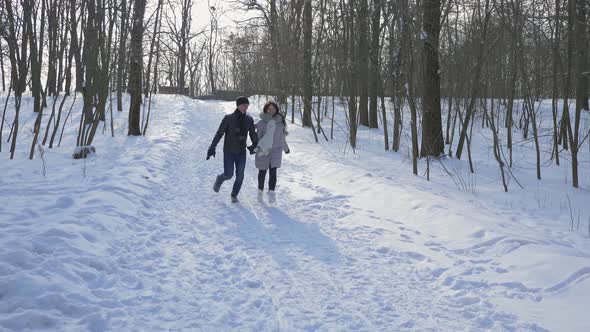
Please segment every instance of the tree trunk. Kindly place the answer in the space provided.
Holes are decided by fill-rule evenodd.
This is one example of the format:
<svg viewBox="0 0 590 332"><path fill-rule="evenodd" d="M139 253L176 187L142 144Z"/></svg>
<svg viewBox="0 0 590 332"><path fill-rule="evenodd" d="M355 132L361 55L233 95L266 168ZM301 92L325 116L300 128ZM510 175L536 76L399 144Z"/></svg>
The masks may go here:
<svg viewBox="0 0 590 332"><path fill-rule="evenodd" d="M581 113L582 109L588 109L588 80L586 75L587 65L587 51L586 22L587 2L582 0L572 0L571 2L576 3L577 7L569 10L577 10L577 18L575 21L575 35L576 41L575 45L577 53L577 64L576 77L577 81L576 90L576 104L574 124L574 129L571 133L571 124L569 125L570 135L570 150L572 158L572 187L579 188L578 160L579 140L579 131L581 119ZM570 11L570 15L574 12Z"/></svg>
<svg viewBox="0 0 590 332"><path fill-rule="evenodd" d="M17 135L19 131L19 117L22 98L22 94L26 87L27 65L27 38L28 34L26 26L24 26L21 33L22 39L20 45L21 49L19 53L19 44L17 38L14 13L11 0L5 0L6 17L7 25L4 36L7 40L9 51L9 55L11 67L11 82L15 95L15 116L12 127L12 131L9 135L11 142L10 155L10 159L13 159L16 148ZM15 17L18 19L25 19L21 17Z"/></svg>
<svg viewBox="0 0 590 332"><path fill-rule="evenodd" d="M311 106L313 93L312 92L312 55L312 7L311 0L305 0L303 12L304 26L304 31L303 70L303 76L304 74L303 85L304 95L303 97L304 101L303 126L306 127L312 127L312 123Z"/></svg>
<svg viewBox="0 0 590 332"><path fill-rule="evenodd" d="M346 60L346 76L348 91L348 114L349 140L352 148L356 150L356 140L358 125L357 118L358 114L357 105L357 100L358 58L357 60L358 52L356 52L355 34L356 28L354 20L354 14L355 0L349 0L349 10L347 13L347 22L346 35L344 44L346 48L345 54L347 55Z"/></svg>
<svg viewBox="0 0 590 332"><path fill-rule="evenodd" d="M383 88L381 87L380 93L381 105L382 117L383 121L384 137L384 145L386 151L390 150L389 149L389 138L387 122L387 116L385 100Z"/></svg>
<svg viewBox="0 0 590 332"><path fill-rule="evenodd" d="M180 35L179 52L179 64L178 79L177 84L178 92L183 94L185 90L186 80L185 74L186 70L187 57L188 43L190 31L191 23L191 16L192 0L183 0L182 7L182 18Z"/></svg>
<svg viewBox="0 0 590 332"><path fill-rule="evenodd" d="M84 49L85 79L83 83L83 90L84 102L83 106L84 120L84 124L90 124L93 120L93 110L96 104L95 102L96 90L95 83L95 78L98 65L98 55L96 49L98 42L98 25L96 11L95 0L90 0L87 2L88 10L88 15L86 25L84 31L85 38L84 43ZM84 139L85 135L84 131L80 141L80 145L85 145Z"/></svg>
<svg viewBox="0 0 590 332"><path fill-rule="evenodd" d="M424 86L423 101L422 134L421 157L428 156L438 156L444 153L444 143L442 131L442 127L440 97L440 79L438 54L440 29L441 4L440 0L425 0L423 3L423 20L425 37L423 53L424 62L423 81Z"/></svg>
<svg viewBox="0 0 590 332"><path fill-rule="evenodd" d="M76 0L70 0L70 36L71 43L70 47L72 48L75 60L76 66L76 92L83 91L84 79L84 67L82 61L80 46L80 43L78 39L78 28L77 30L78 23L77 18L78 18L76 9L78 1Z"/></svg>
<svg viewBox="0 0 590 332"><path fill-rule="evenodd" d="M155 14L156 19L154 23L154 27L150 44L150 50L148 56L148 62L146 75L146 79L144 83L144 88L145 86L144 93L146 99L150 93L151 89L151 81L150 81L152 61L154 53L154 49L156 46L156 40L160 41L159 40L159 36L161 23L162 7L163 0L158 0L158 4L156 10L156 16ZM154 87L153 91L157 91L157 83L154 78Z"/></svg>
<svg viewBox="0 0 590 332"><path fill-rule="evenodd" d="M57 9L55 5L58 2L54 0L54 2L50 4L48 16L48 52L49 50L48 59L48 68L47 83L45 89L45 94L51 96L55 96L57 88L56 80L57 76L57 62L58 64L56 45L57 47L57 25L58 27L57 18Z"/></svg>
<svg viewBox="0 0 590 332"><path fill-rule="evenodd" d="M368 38L369 40L368 31L368 7L367 0L359 0L360 7L358 13L358 25L357 29L358 33L358 55L356 64L358 68L357 73L358 77L359 99L359 108L360 124L364 126L369 126L368 95L368 75L369 49Z"/></svg>
<svg viewBox="0 0 590 332"><path fill-rule="evenodd" d="M406 98L410 107L411 117L411 130L412 152L412 167L414 175L418 175L418 142L417 119L417 108L414 97L414 78L413 74L414 70L414 61L412 37L410 27L410 23L408 0L401 0L402 24L402 34L403 42L405 47L401 47L406 51L403 55L405 72L404 75L407 80Z"/></svg>
<svg viewBox="0 0 590 332"><path fill-rule="evenodd" d="M390 60L391 62L389 75L393 80L392 84L393 88L392 95L394 99L394 113L393 136L392 148L395 152L399 152L401 137L401 129L402 125L401 116L403 105L404 91L404 82L407 77L402 77L402 67L404 56L407 52L406 50L407 46L405 37L399 38L400 42L399 50L398 48L396 54L394 50L397 48L393 44L395 27L396 23L399 24L399 31L404 35L403 16L400 15L400 18L391 22L389 30L389 49Z"/></svg>
<svg viewBox="0 0 590 332"><path fill-rule="evenodd" d="M3 92L6 91L5 73L4 68L4 53L0 51L0 71L2 83L2 90ZM2 44L2 38L0 38L0 50L2 50L3 49Z"/></svg>
<svg viewBox="0 0 590 332"><path fill-rule="evenodd" d="M378 112L377 99L380 85L380 62L379 58L380 52L380 37L381 27L380 23L381 17L381 10L384 2L380 0L374 1L374 6L371 19L372 35L372 39L370 51L370 88L369 90L370 94L369 123L369 128L378 128ZM384 122L384 126L386 126L386 122Z"/></svg>
<svg viewBox="0 0 590 332"><path fill-rule="evenodd" d="M553 37L553 60L552 91L552 108L553 130L553 151L556 165L560 165L559 154L559 129L557 120L559 91L557 79L558 71L558 66L560 59L559 47L560 33L559 19L560 7L560 0L555 0L555 19Z"/></svg>
<svg viewBox="0 0 590 332"><path fill-rule="evenodd" d="M576 60L577 70L576 81L577 79L576 90L576 109L585 110L589 110L588 99L588 52L587 23L587 8L588 4L587 1L577 0L577 18L575 28L576 47L577 55Z"/></svg>
<svg viewBox="0 0 590 332"><path fill-rule="evenodd" d="M217 87L216 87L214 62L215 58L215 50L217 38L217 21L215 13L215 8L211 6L210 10L211 16L210 27L209 46L208 63L208 67L209 81L212 95L216 93Z"/></svg>
<svg viewBox="0 0 590 332"><path fill-rule="evenodd" d="M106 113L107 99L110 93L110 86L112 74L111 55L113 34L117 13L118 7L114 6L105 7L102 3L99 7L99 17L103 17L103 22L101 22L101 31L99 41L100 52L101 56L100 61L100 67L101 69L96 72L97 100L97 110L99 113L99 121L106 121ZM108 19L106 18L107 14L106 10L108 10ZM108 30L104 31L107 27L107 21L108 23Z"/></svg>
<svg viewBox="0 0 590 332"><path fill-rule="evenodd" d="M40 26L40 36L38 46L38 50L41 50L38 54L38 62L40 66L43 62L43 54L42 50L44 49L43 42L44 44L45 22L44 24L45 18L45 12L46 0L42 0L42 19L43 23ZM45 89L40 88L41 93L42 97L41 103L42 103L41 107L47 107L46 98L47 92L50 85L46 84ZM50 68L54 66L54 61L49 60L48 63ZM51 69L49 70L48 79L53 74ZM49 44L49 53L52 53L53 49ZM52 36L50 36L49 39L53 40ZM51 16L55 16L54 12ZM36 31L35 34L36 36Z"/></svg>
<svg viewBox="0 0 590 332"><path fill-rule="evenodd" d="M276 0L270 0L270 17L269 28L271 47L271 63L272 67L271 71L273 94L277 95L277 101L281 104L286 102L286 96L283 90L281 75L280 58L279 51L280 53L279 39L280 41L279 32L277 7Z"/></svg>
<svg viewBox="0 0 590 332"><path fill-rule="evenodd" d="M73 60L73 56L71 40L67 47L68 55L66 60L65 79L65 95L69 97L70 93L72 84L72 69L71 71L72 66L71 64ZM63 9L69 11L63 24L68 26L63 28L66 29L63 37L66 43L68 41L67 34L70 33L71 25L70 26L71 18L70 19L71 12L71 8L72 4L69 1L67 7Z"/></svg>
<svg viewBox="0 0 590 332"><path fill-rule="evenodd" d="M143 23L146 4L146 0L135 0L133 22L133 26L131 34L131 58L129 76L131 95L131 99L129 111L129 126L128 135L141 135L140 120L142 93L142 68L143 62L142 41L144 28Z"/></svg>
<svg viewBox="0 0 590 332"><path fill-rule="evenodd" d="M126 0L121 0L121 12L119 42L118 58L117 71L117 84L116 88L117 98L117 111L122 112L123 108L122 96L124 81L124 67L126 63L126 43L127 39L128 17L128 11ZM159 24L157 20L155 24Z"/></svg>
<svg viewBox="0 0 590 332"><path fill-rule="evenodd" d="M40 100L41 95L40 92L40 78L41 66L38 60L37 40L33 28L33 14L34 4L32 0L25 0L23 4L24 22L27 26L28 39L30 44L30 57L32 73L33 89L33 93L35 101L34 104L34 110L37 114L33 129L33 139L29 155L29 159L33 159L35 149L41 125L42 111ZM38 51L42 53L42 50Z"/></svg>
<svg viewBox="0 0 590 332"><path fill-rule="evenodd" d="M32 93L34 100L34 104L33 111L36 113L40 112L42 100L41 99L41 79L42 55L43 51L42 46L42 40L40 45L37 44L37 37L33 28L33 14L34 4L31 0L23 1L23 10L27 10L29 19L25 24L28 25L30 50L31 76L31 81ZM43 28L45 24L45 1L42 1L41 25L41 41L43 37Z"/></svg>

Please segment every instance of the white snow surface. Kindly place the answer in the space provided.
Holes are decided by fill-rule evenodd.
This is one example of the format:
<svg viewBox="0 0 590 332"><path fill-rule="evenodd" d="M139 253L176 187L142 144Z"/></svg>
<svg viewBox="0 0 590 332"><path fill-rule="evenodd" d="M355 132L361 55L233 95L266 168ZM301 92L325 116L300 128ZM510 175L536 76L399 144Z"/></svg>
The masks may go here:
<svg viewBox="0 0 590 332"><path fill-rule="evenodd" d="M253 156L249 156L239 204L229 202L232 180L225 182L218 194L211 189L216 175L222 172L222 141L217 148L217 158L205 161L206 151L223 115L234 110L232 102L190 100L181 96L155 96L147 136L126 137L127 112L114 112L115 138L101 128L94 143L98 151L84 160L72 159L81 105L79 97L60 148L44 149L44 163L37 152L34 160L27 160L34 118L30 96L24 99L16 159L8 160L8 130L5 124L0 164L0 330L121 331L201 330L304 331L590 331L590 241L587 234L590 211L588 142L581 150L581 189L571 189L569 162L562 155L562 165L544 164L542 181L536 181L531 141L516 145L513 170L524 190L511 181L508 194L503 192L487 129L475 128L473 147L476 175L469 175L467 160L443 159L445 167L460 174L471 190L459 190L437 161L432 162L431 181L425 181L425 160L420 161L420 176L412 176L407 137L400 153L384 151L382 130L361 128L355 154L346 143L346 134L336 127L334 141L315 143L310 129L300 127L298 114L287 138L292 152L285 156L278 172L277 202L271 203L267 194L258 197ZM249 113L256 117L265 98L252 98ZM580 226L570 230L570 203L576 222L579 214ZM548 160L550 136L543 138L544 160ZM10 102L6 117L11 124L13 113ZM329 118L323 123L329 137ZM343 113L336 118L343 125Z"/></svg>

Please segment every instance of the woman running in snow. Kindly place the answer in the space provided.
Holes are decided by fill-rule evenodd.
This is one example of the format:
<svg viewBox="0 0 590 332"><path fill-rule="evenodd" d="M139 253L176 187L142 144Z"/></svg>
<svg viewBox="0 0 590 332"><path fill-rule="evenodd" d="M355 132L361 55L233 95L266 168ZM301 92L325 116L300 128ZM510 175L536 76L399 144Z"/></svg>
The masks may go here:
<svg viewBox="0 0 590 332"><path fill-rule="evenodd" d="M269 183L269 194L274 200L274 192L277 180L277 170L281 165L282 156L283 150L286 154L291 153L285 137L288 135L285 118L279 111L278 105L271 101L264 104L263 111L260 115L260 121L257 122L256 127L257 136L260 138L258 144L257 152L255 158L255 165L258 170L259 168L258 181L259 194L262 194L267 170L270 170Z"/></svg>

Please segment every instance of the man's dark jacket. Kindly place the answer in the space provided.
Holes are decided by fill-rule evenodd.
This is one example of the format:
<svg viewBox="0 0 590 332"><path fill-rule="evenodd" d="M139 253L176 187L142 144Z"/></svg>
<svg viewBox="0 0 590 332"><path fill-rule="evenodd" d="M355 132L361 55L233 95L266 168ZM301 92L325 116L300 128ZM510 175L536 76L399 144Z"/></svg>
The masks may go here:
<svg viewBox="0 0 590 332"><path fill-rule="evenodd" d="M220 141L221 137L225 135L223 151L226 152L239 153L245 150L247 146L246 139L247 135L249 134L253 149L257 146L258 138L255 129L253 118L249 115L243 114L237 109L233 113L225 116L222 121L212 142L211 147L214 149Z"/></svg>

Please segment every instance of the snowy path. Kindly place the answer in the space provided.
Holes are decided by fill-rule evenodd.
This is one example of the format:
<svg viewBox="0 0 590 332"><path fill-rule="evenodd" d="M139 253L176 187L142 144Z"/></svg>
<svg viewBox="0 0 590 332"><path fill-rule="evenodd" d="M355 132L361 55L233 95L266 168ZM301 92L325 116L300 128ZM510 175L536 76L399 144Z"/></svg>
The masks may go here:
<svg viewBox="0 0 590 332"><path fill-rule="evenodd" d="M366 228L352 229L339 229L333 224L346 215L346 197L331 195L326 189L306 183L310 169L300 168L287 176L280 174L281 188L289 187L291 182L300 181L299 185L311 188L314 197L310 200L296 199L290 195L279 196L277 204L269 207L266 196L261 203L256 196L251 159L239 204L230 204L227 191L231 183L225 183L219 195L211 192L211 181L220 170L219 163L204 162L200 147L210 139L211 127L197 126L186 135L187 139L173 156L175 165L149 210L153 215L145 215L152 221L129 243L123 243L126 252L118 258L138 281L138 291L129 292L129 316L136 318L122 317L112 323L115 329L144 325L156 328L201 328L208 329L250 328L255 330L334 329L389 330L393 327L424 327L456 329L465 326L458 314L449 312L447 303L443 302L433 306L432 299L437 296L434 284L418 272L414 265L425 257L401 252L391 252L372 247L373 241L380 231ZM149 252L137 251L133 248L149 248ZM207 115L219 119L219 112ZM292 149L301 148L295 140ZM199 123L208 124L200 115Z"/></svg>
<svg viewBox="0 0 590 332"><path fill-rule="evenodd" d="M534 328L534 325L519 322L517 317L496 311L473 287L453 284L461 294L451 298L445 290L454 277L441 278L444 269L433 267L428 257L415 251L379 245L379 240L396 234L384 228L365 226L348 227L346 221L359 208L348 195L335 195L332 190L312 182L313 166L302 161L303 152L293 153L279 172L279 195L277 204L268 205L266 196L261 200L256 196L254 163L249 159L240 204L229 204L230 181L225 183L219 195L212 192L211 185L215 175L220 172L220 161L205 162L202 153L213 131L210 125L220 118L220 113L202 110L188 121L192 124L178 150L169 158L175 158L166 180L144 216L151 221L129 242L120 244L127 249L117 260L125 264L131 276L139 285L129 293L127 315L112 320L114 330L146 325L155 329L177 328L279 330L380 330L419 329L448 330L506 328ZM373 219L397 228L401 240L416 245L415 241L427 242L427 236L406 226L402 222L373 215ZM290 143L293 151L301 151L308 143L295 137ZM436 252L443 250L454 262L460 255L430 242ZM477 262L473 262L467 269L477 269ZM523 292L508 285L516 294ZM484 243L475 249L485 250ZM134 248L150 248L147 252Z"/></svg>
<svg viewBox="0 0 590 332"><path fill-rule="evenodd" d="M149 218L158 225L146 225L146 229L138 233L133 242L123 244L129 249L119 260L127 263L129 270L146 272L135 276L140 284L140 290L130 302L131 316L139 321L131 321L126 317L121 317L121 326L114 321L114 327L135 326L141 322L157 329L171 327L222 329L245 327L256 329L283 329L287 328L314 329L318 327L363 328L386 327L394 321L396 316L392 304L409 295L411 289L399 289L384 297L384 289L396 289L395 271L374 271L377 264L362 267L363 257L342 254L335 241L323 234L316 223L308 223L294 219L281 210L287 206L280 203L275 209L257 201L252 180L248 176L241 195L242 203L235 205L230 204L223 190L218 196L211 191L211 180L219 171L219 165L203 161L203 155L194 149L210 139L211 127L197 127L174 156L176 168L172 169L160 193L161 199L148 209L158 212ZM150 247L147 253L132 249ZM224 187L232 186L228 181Z"/></svg>
<svg viewBox="0 0 590 332"><path fill-rule="evenodd" d="M0 330L18 331L28 329L114 331L154 330L351 331L460 331L590 331L590 320L584 320L590 301L590 242L557 222L547 210L503 205L487 197L497 185L481 186L482 197L450 189L450 181L435 177L432 183L410 175L399 154L385 153L371 149L371 130L359 133L365 146L354 155L343 155L341 141L315 144L308 129L292 126L288 137L291 150L278 174L277 203L269 203L267 196L257 197L253 157L249 157L239 204L229 203L232 181L225 182L218 194L211 191L215 176L222 171L222 143L217 148L218 159L205 161L205 152L224 112L232 112L232 103L193 101L182 97L162 96L157 99L151 131L146 138L125 137L125 117L118 118L116 139L101 137L99 155L83 163L71 161L68 148L47 152L47 177L40 176L39 162L0 160L0 168L4 168L0 198L0 231Z"/></svg>

